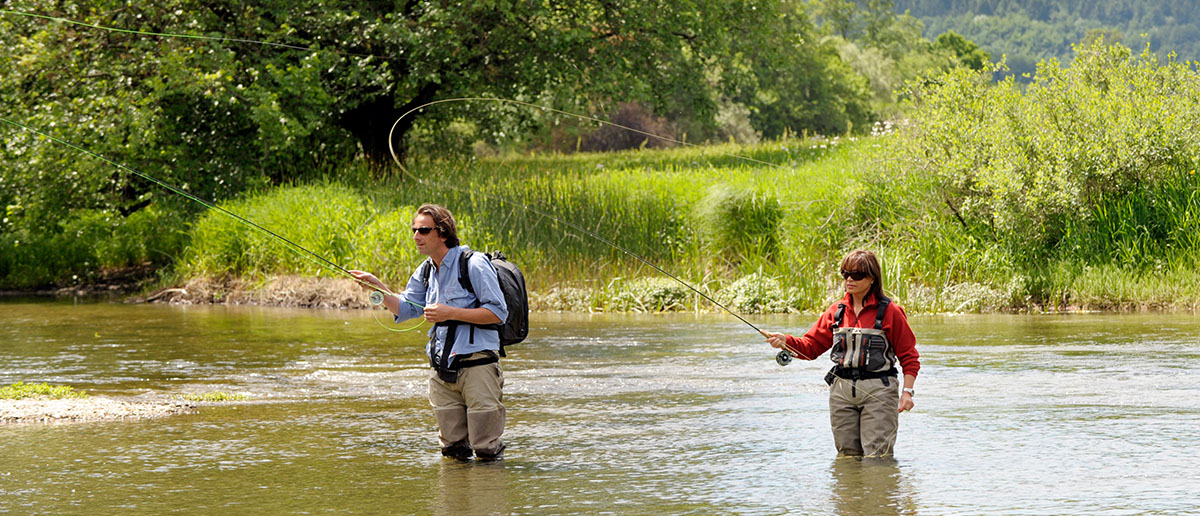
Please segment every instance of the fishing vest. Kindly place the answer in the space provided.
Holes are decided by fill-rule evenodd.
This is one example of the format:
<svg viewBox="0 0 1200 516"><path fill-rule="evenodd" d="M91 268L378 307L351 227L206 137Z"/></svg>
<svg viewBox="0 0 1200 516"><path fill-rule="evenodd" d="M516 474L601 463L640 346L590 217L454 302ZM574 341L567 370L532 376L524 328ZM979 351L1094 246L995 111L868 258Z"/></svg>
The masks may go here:
<svg viewBox="0 0 1200 516"><path fill-rule="evenodd" d="M830 357L838 368L854 370L866 373L883 373L893 370L898 359L883 329L883 319L891 299L883 297L879 300L878 308L873 328L842 327L844 313L847 307L844 303L839 302L832 327L833 333L833 341Z"/></svg>

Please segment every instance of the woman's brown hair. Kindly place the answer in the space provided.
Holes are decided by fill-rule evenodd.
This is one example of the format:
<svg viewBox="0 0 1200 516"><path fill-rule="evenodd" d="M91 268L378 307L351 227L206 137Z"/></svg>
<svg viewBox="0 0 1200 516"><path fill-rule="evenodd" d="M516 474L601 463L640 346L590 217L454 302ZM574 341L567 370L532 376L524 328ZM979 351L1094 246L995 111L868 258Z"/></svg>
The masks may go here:
<svg viewBox="0 0 1200 516"><path fill-rule="evenodd" d="M869 251L863 250L855 250L846 255L841 264L841 271L854 272L865 272L869 273L873 280L869 293L874 295L877 301L881 300L884 296L883 285L883 279L881 273L881 268L876 255Z"/></svg>

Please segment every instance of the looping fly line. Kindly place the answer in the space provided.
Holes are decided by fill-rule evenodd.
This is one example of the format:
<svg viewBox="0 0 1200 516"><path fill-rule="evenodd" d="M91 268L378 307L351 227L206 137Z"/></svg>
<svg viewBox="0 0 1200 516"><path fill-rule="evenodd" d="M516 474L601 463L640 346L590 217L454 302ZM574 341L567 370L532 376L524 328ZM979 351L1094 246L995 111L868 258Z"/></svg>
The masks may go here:
<svg viewBox="0 0 1200 516"><path fill-rule="evenodd" d="M644 257L631 251L598 233L556 216L542 209L480 190L469 191L456 185L445 183L434 184L412 173L399 158L394 146L394 134L397 126L409 115L430 106L454 102L492 102L509 104L538 109L607 125L676 144L694 147L699 146L664 136L654 134L634 128L588 116L517 100L487 97L460 97L433 101L415 107L401 114L392 125L388 135L388 146L392 159L402 172L421 184L432 187L436 186L483 197L518 206L526 210L560 223L622 252L686 287L693 292L736 318L762 335L767 335L764 331L720 302ZM731 153L731 156L751 162L771 166L779 165Z"/></svg>
<svg viewBox="0 0 1200 516"><path fill-rule="evenodd" d="M171 185L74 145L7 119L0 119L10 124L41 135L102 160L212 209L220 212L288 244L288 248L317 263L327 265L376 291L371 293L391 295L395 294L355 278L348 270L301 246L241 216L191 195ZM401 171L421 184L433 186L430 182L414 174L400 161L394 148L394 132L399 123L412 113L434 105L453 102L491 102L511 104L546 111L614 127L648 137L682 146L701 147L694 144L589 116L517 100L485 97L459 97L432 101L413 108L398 117L388 134L389 153ZM558 222L624 253L677 282L765 336L765 332L723 304L652 262L593 231L532 206L483 193L487 197L519 206L529 211ZM144 31L111 27L63 18L9 10L0 10L0 14L14 15L75 25L107 31L170 38L182 38L213 41L255 44L317 53L315 48L257 40L188 34ZM778 164L726 152L730 156L749 162L770 167L782 167ZM353 53L330 49L337 54L391 59L387 56ZM438 184L437 186L462 191L466 191L452 184ZM401 296L396 296L405 302L420 307ZM482 192L472 192L478 196Z"/></svg>

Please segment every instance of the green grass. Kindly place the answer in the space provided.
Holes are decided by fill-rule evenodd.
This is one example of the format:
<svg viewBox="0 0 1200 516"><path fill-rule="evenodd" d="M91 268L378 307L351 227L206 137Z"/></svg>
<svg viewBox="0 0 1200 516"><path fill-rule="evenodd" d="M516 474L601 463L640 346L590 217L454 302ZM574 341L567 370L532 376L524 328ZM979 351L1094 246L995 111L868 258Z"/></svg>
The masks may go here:
<svg viewBox="0 0 1200 516"><path fill-rule="evenodd" d="M1163 228L1173 249L1141 247L1137 265L1095 257L1119 239L1082 219L1066 223L1069 238L1036 262L1007 242L963 225L936 198L933 182L915 176L890 176L893 136L842 140L812 140L601 154L511 156L463 162L415 160L411 172L422 181L404 177L352 187L329 183L282 188L223 205L344 266L372 271L393 285L401 285L422 258L413 247L408 226L416 206L426 202L442 203L457 214L462 242L476 249L502 250L525 270L535 308L598 311L714 310L713 304L637 259L601 240L608 240L658 266L740 313L818 311L840 295L836 269L841 256L855 248L873 249L883 261L886 290L911 312L966 312L1093 307L1131 309L1142 306L1190 308L1200 300L1200 285L1186 264L1198 245L1190 231L1200 210L1194 191L1182 186L1155 197L1121 199L1094 209L1125 210L1107 220ZM204 275L265 276L274 274L337 275L329 268L226 216L209 212L192 226L191 243L177 271L183 276ZM1094 247L1093 253L1063 253L1067 244ZM1172 219L1154 218L1170 211Z"/></svg>
<svg viewBox="0 0 1200 516"><path fill-rule="evenodd" d="M405 280L419 261L407 229L415 207L424 202L442 203L457 213L462 241L476 249L501 249L524 268L534 292L573 289L596 292L601 296L573 296L592 310L693 309L706 302L691 291L669 292L647 286L646 279L663 277L655 269L626 253L637 255L692 284L712 297L751 272L796 291L788 295L787 309L812 309L824 302L826 282L814 274L830 271L829 261L841 256L827 244L840 240L837 208L861 188L850 170L879 142L823 140L778 142L747 147L730 146L606 154L510 157L468 163L428 162L415 165L412 173L424 181L402 178L356 190L334 184L308 185L281 189L222 205L341 265L373 271L395 284ZM331 269L226 215L210 211L193 226L191 243L178 270L181 276L209 275L332 274ZM738 155L769 163L747 161Z"/></svg>
<svg viewBox="0 0 1200 516"><path fill-rule="evenodd" d="M53 399L74 399L85 398L89 396L85 391L76 391L72 387L57 385L53 386L46 383L28 384L21 382L17 382L0 388L0 399L9 399L16 400L30 398L41 397Z"/></svg>
<svg viewBox="0 0 1200 516"><path fill-rule="evenodd" d="M160 267L172 263L186 245L187 232L182 215L151 206L124 218L96 210L79 210L61 214L53 227L42 227L35 231L23 229L4 234L0 242L0 285L4 288L34 288L52 284L69 285L88 282L100 276L103 271L147 264Z"/></svg>
<svg viewBox="0 0 1200 516"><path fill-rule="evenodd" d="M249 399L249 395L238 393L230 393L222 391L211 391L213 392L196 393L192 393L175 396L179 399L198 402L215 402L238 401L244 401Z"/></svg>

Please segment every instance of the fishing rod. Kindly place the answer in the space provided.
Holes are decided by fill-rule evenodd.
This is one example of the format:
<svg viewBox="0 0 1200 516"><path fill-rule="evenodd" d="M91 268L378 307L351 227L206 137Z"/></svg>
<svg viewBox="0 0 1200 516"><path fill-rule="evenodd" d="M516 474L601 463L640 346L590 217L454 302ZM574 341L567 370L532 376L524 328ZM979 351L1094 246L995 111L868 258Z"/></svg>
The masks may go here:
<svg viewBox="0 0 1200 516"><path fill-rule="evenodd" d="M396 295L357 278L343 267L266 228L224 208L205 201L174 186L58 138L7 119L0 119L9 124L39 134L56 142L97 158L211 209L232 217L238 221L288 244L288 248L319 264L324 264L371 288L370 300L373 305L382 305L384 295ZM449 184L434 185L411 172L399 159L393 145L394 131L401 121L410 114L433 105L452 102L498 102L538 109L614 127L678 145L694 147L698 145L589 116L516 100L486 97L462 97L432 101L413 108L399 116L391 127L388 137L389 151L394 161L403 173L426 186L439 186L465 192L462 188ZM539 215L554 220L608 245L630 256L680 284L731 315L765 337L767 333L728 307L656 264L595 232L530 205L482 193L483 196L514 204ZM309 47L248 39L188 34L144 31L112 27L26 12L0 9L0 14L14 15L46 20L114 32L169 38L178 38L254 44L311 52L319 51ZM775 358L780 365L787 365L797 354L785 347ZM725 153L735 158L770 167L782 167L778 164L730 153ZM346 52L335 48L330 51L340 54L391 59L387 56ZM418 305L398 296L409 304Z"/></svg>
<svg viewBox="0 0 1200 516"><path fill-rule="evenodd" d="M650 137L680 145L695 147L700 146L601 119L517 100L488 97L460 97L432 101L415 107L400 115L389 130L388 141L389 152L393 160L402 172L425 186L449 188L456 191L509 203L560 223L597 240L628 255L687 288L693 292L736 318L766 338L769 334L722 303L644 257L595 232L580 225L556 216L539 208L479 190L470 190L448 183L435 185L411 172L399 158L394 146L394 132L403 119L413 113L433 105L454 102L495 102L539 109L615 127ZM777 353L775 360L781 366L786 366L795 358L802 358L800 354L785 347ZM736 158L760 164L777 167L781 165L734 154L728 154Z"/></svg>
<svg viewBox="0 0 1200 516"><path fill-rule="evenodd" d="M36 134L77 151L93 157L192 201L212 210L230 217L262 233L287 244L287 248L322 267L329 267L372 289L369 298L373 305L382 304L383 295L395 295L388 290L359 279L342 266L255 222L219 205L189 193L179 187L144 173L118 162L42 131L0 116L0 121L28 132ZM403 301L423 309L423 306L400 297Z"/></svg>

